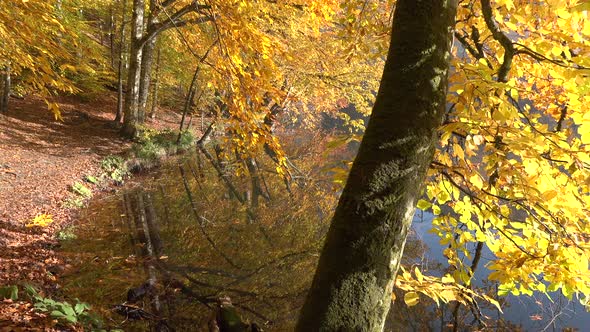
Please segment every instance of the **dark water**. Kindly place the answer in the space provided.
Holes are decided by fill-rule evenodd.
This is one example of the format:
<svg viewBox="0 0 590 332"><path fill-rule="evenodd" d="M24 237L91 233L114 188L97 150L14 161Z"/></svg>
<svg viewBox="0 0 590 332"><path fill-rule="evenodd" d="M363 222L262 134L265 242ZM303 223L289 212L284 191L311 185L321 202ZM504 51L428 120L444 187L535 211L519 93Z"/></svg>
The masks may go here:
<svg viewBox="0 0 590 332"><path fill-rule="evenodd" d="M531 297L525 295L517 297L511 295L501 298L503 310L503 315L492 309L484 310L484 314L488 315L492 324L500 317L517 327L526 331L561 331L571 329L581 331L590 331L590 313L586 312L585 308L576 301L570 301L559 292L551 293L551 300L545 294L535 294ZM427 255L430 259L443 263L446 259L442 254L444 247L439 244L439 237L429 232L431 228L430 221L434 216L424 213L424 215L415 217L413 228L421 241L428 245ZM487 263L491 262L493 256L489 250L484 247L481 260L481 267L475 272L473 286L484 288L487 284L486 280L490 270L484 268Z"/></svg>
<svg viewBox="0 0 590 332"><path fill-rule="evenodd" d="M142 188L129 189L123 193L92 202L84 215L75 240L67 241L61 247L76 270L65 276L65 293L104 309L103 314L112 319L114 325L119 325L126 317L114 312L113 306L127 301L129 289L138 294L147 293L145 297L131 302L132 307L141 307L142 311L128 314L127 321L122 325L125 330L155 329L158 324L180 331L193 331L206 330L218 298L228 296L245 321L254 321L268 330L291 330L311 279L318 255L318 246L326 229L326 221L319 218L305 218L305 213L298 213L289 201L279 202L274 211L282 212L280 218L251 215L239 202L227 198L227 191L221 185L209 186L204 179L208 178L217 181L213 173L204 178L192 175L196 168L183 163L184 179L178 166L174 164L164 169L153 178L145 179ZM134 315L144 315L143 310L149 314L140 322L133 322ZM118 311L129 310L129 307L118 307Z"/></svg>
<svg viewBox="0 0 590 332"><path fill-rule="evenodd" d="M73 268L64 278L64 295L90 303L101 312L107 325L130 331L209 331L208 324L214 319L218 300L230 301L244 322L254 322L268 331L292 331L315 269L320 245L327 228L334 201L325 197L330 194L317 190L312 194L275 196L265 208L250 210L231 197L227 189L211 170L201 170L191 161L184 160L167 166L120 193L94 200L84 212L75 239L63 242L62 249ZM582 331L590 330L590 317L581 307L566 303L559 298L553 303L545 299L521 299L511 298L504 317L530 331L557 330L567 326L578 328ZM452 306L437 307L425 301L412 309L397 303L388 320L387 329L391 331L448 330ZM432 274L441 274L444 268L440 263L445 261L437 238L429 232L427 217L416 219L414 236L408 242L404 260L406 264L417 264ZM476 273L476 284L485 278L485 268ZM491 309L484 312L493 321L498 313ZM503 325L495 330L516 330L516 326ZM462 319L468 331L470 319L466 313ZM543 320L530 319L539 313ZM274 192L285 192L280 187Z"/></svg>

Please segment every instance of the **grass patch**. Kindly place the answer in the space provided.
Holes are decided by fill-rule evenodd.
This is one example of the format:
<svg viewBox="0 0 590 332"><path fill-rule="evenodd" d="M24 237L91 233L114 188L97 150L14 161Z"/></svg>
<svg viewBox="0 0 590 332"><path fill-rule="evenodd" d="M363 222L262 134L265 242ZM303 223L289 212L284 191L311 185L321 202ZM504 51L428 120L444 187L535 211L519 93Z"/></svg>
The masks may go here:
<svg viewBox="0 0 590 332"><path fill-rule="evenodd" d="M138 137L138 141L131 148L133 158L130 162L130 169L135 170L148 169L159 165L162 160L165 156L174 155L188 150L194 145L195 139L194 135L189 131L183 131L180 135L180 139L177 131L167 129L160 131L148 128L141 131Z"/></svg>
<svg viewBox="0 0 590 332"><path fill-rule="evenodd" d="M83 184L79 182L75 182L72 186L72 191L83 198L88 198L92 197L92 191L87 187Z"/></svg>
<svg viewBox="0 0 590 332"><path fill-rule="evenodd" d="M85 202L84 198L77 196L73 196L68 198L64 201L63 206L68 209L76 209L81 208L84 206L84 202Z"/></svg>
<svg viewBox="0 0 590 332"><path fill-rule="evenodd" d="M98 185L100 181L95 177L91 175L86 175L84 178L85 181L92 184L97 185Z"/></svg>
<svg viewBox="0 0 590 332"><path fill-rule="evenodd" d="M68 226L58 231L58 232L56 236L57 240L61 241L65 241L77 239L77 235L75 233L75 227L73 226Z"/></svg>
<svg viewBox="0 0 590 332"><path fill-rule="evenodd" d="M126 178L130 177L130 172L124 159L120 156L111 155L104 158L101 162L101 168L103 172L102 177L105 177L113 181L117 184L122 184Z"/></svg>

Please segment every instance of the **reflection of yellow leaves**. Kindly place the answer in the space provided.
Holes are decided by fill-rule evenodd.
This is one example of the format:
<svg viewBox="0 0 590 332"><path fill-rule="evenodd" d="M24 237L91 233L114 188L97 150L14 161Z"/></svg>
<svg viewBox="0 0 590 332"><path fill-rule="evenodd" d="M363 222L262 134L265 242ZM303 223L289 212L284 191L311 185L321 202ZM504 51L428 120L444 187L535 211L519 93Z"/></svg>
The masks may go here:
<svg viewBox="0 0 590 332"><path fill-rule="evenodd" d="M32 220L33 221L25 226L28 227L37 227L35 226L42 227L46 227L53 222L52 216L47 214L39 214Z"/></svg>

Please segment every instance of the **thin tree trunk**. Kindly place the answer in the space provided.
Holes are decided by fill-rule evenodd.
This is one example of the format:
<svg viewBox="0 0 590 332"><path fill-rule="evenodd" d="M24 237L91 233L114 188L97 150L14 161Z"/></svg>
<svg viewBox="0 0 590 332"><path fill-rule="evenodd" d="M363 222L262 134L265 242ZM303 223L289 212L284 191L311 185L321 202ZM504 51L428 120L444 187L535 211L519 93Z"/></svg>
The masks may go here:
<svg viewBox="0 0 590 332"><path fill-rule="evenodd" d="M123 104L124 100L123 89L123 71L125 64L125 46L126 22L127 0L121 0L123 5L122 8L122 18L120 32L119 52L118 75L118 86L117 105L117 109L116 116L114 120L115 123L120 123L123 117Z"/></svg>
<svg viewBox="0 0 590 332"><path fill-rule="evenodd" d="M457 0L432 0L428 1L398 0L395 10L390 48L379 90L368 126L331 224L312 285L297 325L296 331L382 331L390 305L392 291L409 229L426 172L433 156L437 133L445 109L452 29L457 5Z"/></svg>
<svg viewBox="0 0 590 332"><path fill-rule="evenodd" d="M108 33L109 39L109 46L110 54L111 68L115 68L115 29L116 25L114 13L114 8L115 4L113 3L110 7L109 12L109 16L108 25L109 29Z"/></svg>
<svg viewBox="0 0 590 332"><path fill-rule="evenodd" d="M156 36L147 42L143 48L143 51L141 67L141 74L139 94L138 117L138 123L145 123L145 116L149 92L152 70L153 56L157 41L157 36ZM156 8L156 0L150 0L150 12L147 21L147 27L149 28L158 23L156 17L153 13Z"/></svg>
<svg viewBox="0 0 590 332"><path fill-rule="evenodd" d="M250 175L251 183L251 188L252 192L250 201L253 208L257 208L259 205L259 197L264 194L261 184L256 162L254 158L248 156L244 161L247 167L248 171Z"/></svg>
<svg viewBox="0 0 590 332"><path fill-rule="evenodd" d="M217 44L218 40L216 40L207 50L199 60L194 72L188 92L186 99L180 124L179 135L178 134L177 144L180 142L181 134L184 128L184 123L187 113L194 103L194 99L195 95L197 78L200 71L202 61L205 61L213 47ZM199 99L202 95L202 93L200 94ZM192 121L192 115L191 118ZM190 128L190 122L189 125Z"/></svg>
<svg viewBox="0 0 590 332"><path fill-rule="evenodd" d="M191 129L190 128L192 123L193 116L191 113L189 116L189 120L185 129L183 130L187 131Z"/></svg>
<svg viewBox="0 0 590 332"><path fill-rule="evenodd" d="M125 137L132 138L137 134L138 117L139 94L141 75L142 49L141 40L143 36L143 25L145 6L144 0L133 0L132 30L131 39L130 61L127 82L127 87L124 112L124 119L122 133Z"/></svg>
<svg viewBox="0 0 590 332"><path fill-rule="evenodd" d="M2 94L0 102L0 113L2 113L6 114L8 111L9 98L11 87L11 69L9 65L4 66L4 72L2 76L2 80L3 84Z"/></svg>
<svg viewBox="0 0 590 332"><path fill-rule="evenodd" d="M196 86L195 86L200 69L200 65L197 65L189 87L187 96L186 97L180 124L179 127L179 134L177 140L177 144L180 142L181 134L184 128L184 123L187 115L194 101L194 98Z"/></svg>
<svg viewBox="0 0 590 332"><path fill-rule="evenodd" d="M152 98L151 109L148 115L149 119L154 119L157 110L158 104L158 94L160 78L161 64L161 48L158 44L157 51L156 70L153 83Z"/></svg>

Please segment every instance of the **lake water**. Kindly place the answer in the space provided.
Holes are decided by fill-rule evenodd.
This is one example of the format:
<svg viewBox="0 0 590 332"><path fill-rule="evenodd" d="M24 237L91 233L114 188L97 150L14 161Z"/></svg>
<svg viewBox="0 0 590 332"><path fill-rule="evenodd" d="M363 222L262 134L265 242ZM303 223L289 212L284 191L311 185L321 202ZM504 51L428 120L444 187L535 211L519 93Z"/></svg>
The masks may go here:
<svg viewBox="0 0 590 332"><path fill-rule="evenodd" d="M256 323L268 331L292 331L312 277L321 244L329 222L329 212L334 202L322 205L321 192L311 194L275 197L267 208L252 212L235 200L230 199L227 190L210 170L200 170L193 162L185 160L166 166L119 193L93 200L84 211L74 239L62 242L62 252L72 266L63 280L65 295L91 304L106 318L105 324L126 330L187 331L208 331L208 325L215 316L215 308L219 298L229 299L243 320ZM565 327L573 327L583 331L590 330L590 316L580 307L557 298L553 303L539 296L537 300L530 298L510 298L502 318L512 322L489 330L517 330L516 324L529 331L561 330ZM420 306L408 308L402 303L395 303L386 328L391 331L447 330L453 305L439 308L424 300ZM445 260L437 237L428 233L430 216L419 214L414 223L415 232L408 243L404 262L430 267L431 274L441 274ZM463 310L462 330L473 330L467 310ZM476 274L476 285L482 285L486 272L482 267ZM492 323L497 311L485 310ZM490 258L488 252L481 263Z"/></svg>

